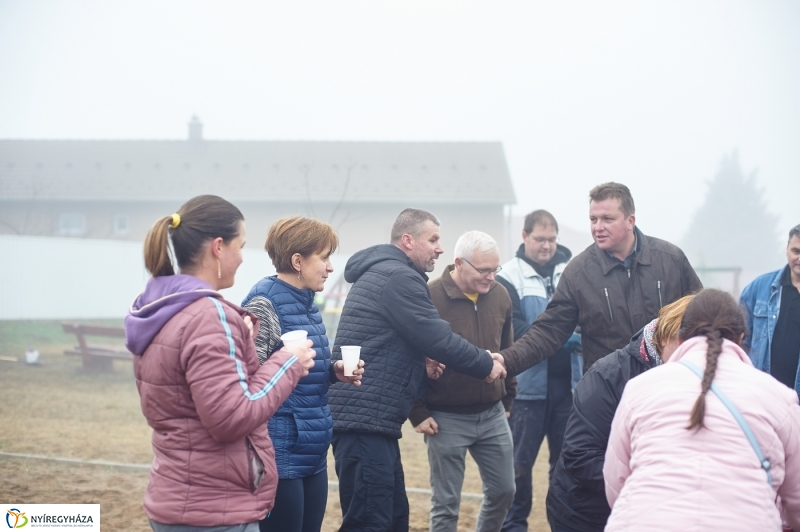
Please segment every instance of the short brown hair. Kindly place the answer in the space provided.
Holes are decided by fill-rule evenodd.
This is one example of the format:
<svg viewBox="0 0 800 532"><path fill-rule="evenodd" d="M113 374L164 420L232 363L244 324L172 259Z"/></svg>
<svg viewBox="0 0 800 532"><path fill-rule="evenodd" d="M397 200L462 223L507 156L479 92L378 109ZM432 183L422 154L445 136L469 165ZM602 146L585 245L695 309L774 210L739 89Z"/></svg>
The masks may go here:
<svg viewBox="0 0 800 532"><path fill-rule="evenodd" d="M610 198L618 199L620 203L620 208L626 217L635 214L635 205L632 196L628 187L622 184L613 182L608 182L595 187L589 192L590 201L600 202Z"/></svg>
<svg viewBox="0 0 800 532"><path fill-rule="evenodd" d="M688 305L694 296L694 294L690 294L679 299L661 308L658 314L658 320L655 333L653 337L653 341L660 354L665 345L671 340L678 338L678 335L685 310Z"/></svg>
<svg viewBox="0 0 800 532"><path fill-rule="evenodd" d="M558 234L559 231L557 222L554 216L546 210L540 209L527 214L524 220L523 230L526 234L530 234L532 232L535 225L540 225L545 226L552 225Z"/></svg>
<svg viewBox="0 0 800 532"><path fill-rule="evenodd" d="M318 220L296 215L277 220L270 228L268 232L265 248L278 273L294 273L295 269L292 265L292 256L297 253L304 257L323 252L329 247L332 254L338 246L338 237L333 227L328 223Z"/></svg>

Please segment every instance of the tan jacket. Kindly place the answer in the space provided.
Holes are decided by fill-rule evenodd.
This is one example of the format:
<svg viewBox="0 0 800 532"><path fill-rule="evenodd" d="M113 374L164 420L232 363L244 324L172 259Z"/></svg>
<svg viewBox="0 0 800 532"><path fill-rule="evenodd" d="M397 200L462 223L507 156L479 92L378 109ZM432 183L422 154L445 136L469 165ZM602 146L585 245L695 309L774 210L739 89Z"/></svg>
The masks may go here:
<svg viewBox="0 0 800 532"><path fill-rule="evenodd" d="M493 352L497 352L513 344L512 305L506 289L497 282L493 282L488 293L480 295L476 304L467 298L453 280L451 274L454 266L450 264L440 278L430 283L431 298L442 318L450 323L452 330L477 347ZM516 379L512 377L490 383L457 372L447 367L441 377L436 380L428 379L426 392L422 400L416 403L409 417L414 427L430 416L430 410L467 414L487 411L499 401L503 402L506 411L510 411L516 391Z"/></svg>

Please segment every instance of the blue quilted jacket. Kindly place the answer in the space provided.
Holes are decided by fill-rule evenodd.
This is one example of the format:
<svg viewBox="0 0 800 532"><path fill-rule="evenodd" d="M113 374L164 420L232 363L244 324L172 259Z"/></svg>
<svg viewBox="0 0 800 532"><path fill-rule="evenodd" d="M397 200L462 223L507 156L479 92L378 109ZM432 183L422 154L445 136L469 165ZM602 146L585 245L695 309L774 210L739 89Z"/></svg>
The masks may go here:
<svg viewBox="0 0 800 532"><path fill-rule="evenodd" d="M268 429L275 448L275 458L280 479L292 479L310 476L325 470L327 466L326 460L328 447L331 441L333 424L328 401L328 393L331 371L331 355L327 336L320 312L314 301L314 291L297 289L273 276L264 278L254 286L244 300L242 306L259 296L269 300L277 313L280 322L281 334L294 330L302 329L306 330L316 352L315 363L307 376L302 378L293 392L268 423ZM268 325L262 322L261 327Z"/></svg>

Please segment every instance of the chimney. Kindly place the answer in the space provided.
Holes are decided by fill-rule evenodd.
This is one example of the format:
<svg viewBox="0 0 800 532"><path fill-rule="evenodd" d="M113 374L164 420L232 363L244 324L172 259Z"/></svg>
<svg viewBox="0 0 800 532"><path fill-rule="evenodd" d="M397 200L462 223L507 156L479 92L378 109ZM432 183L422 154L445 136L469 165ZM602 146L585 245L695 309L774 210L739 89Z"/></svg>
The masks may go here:
<svg viewBox="0 0 800 532"><path fill-rule="evenodd" d="M197 117L196 115L193 115L190 122L188 123L189 131L189 137L188 137L190 141L202 141L202 131L203 125Z"/></svg>

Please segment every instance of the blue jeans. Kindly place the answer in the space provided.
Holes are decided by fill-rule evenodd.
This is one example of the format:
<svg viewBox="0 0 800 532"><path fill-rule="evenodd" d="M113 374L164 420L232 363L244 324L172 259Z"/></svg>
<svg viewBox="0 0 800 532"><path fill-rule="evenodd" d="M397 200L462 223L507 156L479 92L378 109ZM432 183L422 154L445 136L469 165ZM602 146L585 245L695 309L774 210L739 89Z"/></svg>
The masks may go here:
<svg viewBox="0 0 800 532"><path fill-rule="evenodd" d="M548 382L548 397L543 400L514 400L509 421L514 442L514 458L516 493L502 528L503 532L527 531L528 527L527 519L531 511L533 498L532 479L532 470L544 437L547 436L549 452L549 477L551 481L561 451L566 426L572 406L572 390L569 382Z"/></svg>

